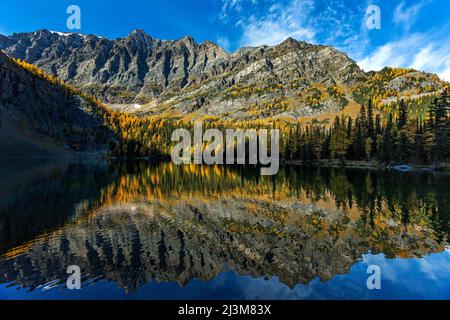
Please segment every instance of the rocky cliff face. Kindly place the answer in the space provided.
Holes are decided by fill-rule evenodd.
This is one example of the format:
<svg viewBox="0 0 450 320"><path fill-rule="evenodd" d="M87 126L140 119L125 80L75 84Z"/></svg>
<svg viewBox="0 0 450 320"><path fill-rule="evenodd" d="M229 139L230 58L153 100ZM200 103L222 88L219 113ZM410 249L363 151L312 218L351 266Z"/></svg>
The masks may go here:
<svg viewBox="0 0 450 320"><path fill-rule="evenodd" d="M142 115L167 113L184 115L194 113L217 116L224 118L250 119L273 117L289 117L298 119L307 116L314 116L327 112L339 112L353 103L360 104L377 95L380 101L394 101L399 98L432 94L442 89L442 83L436 76L413 70L389 73L389 78L385 78L386 72L374 73L365 73L345 54L329 46L314 45L292 39L288 39L279 45L271 47L267 46L242 48L233 53L228 53L210 41L199 44L190 36L174 41L159 40L148 35L143 30L135 30L127 38L111 40L97 36L55 32L41 30L36 32L14 34L8 37L0 36L0 47L11 57L23 59L64 80L90 94L94 94L113 108Z"/></svg>
<svg viewBox="0 0 450 320"><path fill-rule="evenodd" d="M191 37L173 41L163 41L151 37L141 30L137 30L124 39L110 40L92 35L66 34L42 30L31 33L19 33L0 40L0 44L9 56L26 60L42 68L49 73L57 76L88 91L99 95L107 102L118 105L134 104L139 106L144 105L145 112L152 112L155 105L164 109L173 109L186 113L201 110L208 114L218 114L230 113L253 103L256 98L259 102L272 101L281 90L285 96L295 96L299 90L310 88L314 84L321 84L327 86L339 85L348 86L366 80L366 74L347 56L331 47L314 45L290 39L274 47L243 48L233 53L228 53L209 41L199 44ZM260 88L259 92L253 92L243 99L228 99L224 92L234 86L249 88ZM331 102L331 108L339 108L335 102Z"/></svg>
<svg viewBox="0 0 450 320"><path fill-rule="evenodd" d="M90 105L79 96L71 94L64 88L53 84L29 72L12 61L2 53L0 53L0 143L1 157L38 156L53 154L74 155L78 153L92 153L105 152L109 141L113 136L100 120L95 118L87 111Z"/></svg>

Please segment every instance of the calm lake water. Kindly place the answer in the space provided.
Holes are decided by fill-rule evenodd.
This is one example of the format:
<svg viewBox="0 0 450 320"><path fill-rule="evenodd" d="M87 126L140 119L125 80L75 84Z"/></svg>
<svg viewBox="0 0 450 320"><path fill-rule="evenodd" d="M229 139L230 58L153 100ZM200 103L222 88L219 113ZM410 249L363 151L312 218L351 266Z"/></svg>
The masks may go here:
<svg viewBox="0 0 450 320"><path fill-rule="evenodd" d="M284 167L276 177L260 177L258 167L178 166L168 163L150 164L146 163L92 162L87 163L29 162L0 163L0 299L450 299L450 250L447 243L450 233L450 176L444 174L383 172L377 171ZM70 290L66 288L67 268L73 264L82 269L82 290ZM381 273L381 290L368 290L367 283L369 266L379 266Z"/></svg>

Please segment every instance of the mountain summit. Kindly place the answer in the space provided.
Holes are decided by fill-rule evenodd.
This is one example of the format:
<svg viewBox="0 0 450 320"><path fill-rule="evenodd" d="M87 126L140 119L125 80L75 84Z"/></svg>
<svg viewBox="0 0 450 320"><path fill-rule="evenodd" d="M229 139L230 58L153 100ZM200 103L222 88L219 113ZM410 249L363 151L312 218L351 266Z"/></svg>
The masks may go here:
<svg viewBox="0 0 450 320"><path fill-rule="evenodd" d="M142 30L135 30L128 37L112 40L92 35L52 32L45 29L30 33L19 33L6 37L0 37L0 47L8 56L25 60L85 91L94 94L113 107L123 108L127 106L133 106L132 110L141 114L152 114L166 112L188 114L193 112L224 117L254 118L278 115L298 118L330 111L337 112L353 101L353 89L369 80L370 75L361 70L356 63L345 54L329 46L313 45L290 38L276 46L247 47L230 54L209 40L199 45L190 35L175 41L160 40L148 35ZM424 75L426 82L434 89L439 90L439 80L431 79L431 75Z"/></svg>

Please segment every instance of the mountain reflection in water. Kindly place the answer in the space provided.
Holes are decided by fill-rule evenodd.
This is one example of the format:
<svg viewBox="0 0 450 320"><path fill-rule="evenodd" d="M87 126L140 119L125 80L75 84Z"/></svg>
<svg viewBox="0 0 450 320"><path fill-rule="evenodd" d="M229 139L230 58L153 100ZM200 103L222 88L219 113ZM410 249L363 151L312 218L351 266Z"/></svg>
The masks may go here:
<svg viewBox="0 0 450 320"><path fill-rule="evenodd" d="M83 286L104 286L105 279L134 295L148 284L173 283L181 290L201 280L205 285L231 273L267 283L276 279L288 289L320 281L326 282L338 275L346 275L367 253L382 254L386 258L418 258L435 253L445 253L450 227L449 176L441 174L383 172L375 171L284 167L276 177L261 177L256 167L176 166L170 163L46 163L3 163L0 170L0 284L0 297L7 297L13 289L26 288L30 296L36 291L63 286L67 278L67 266L80 265L83 275Z"/></svg>

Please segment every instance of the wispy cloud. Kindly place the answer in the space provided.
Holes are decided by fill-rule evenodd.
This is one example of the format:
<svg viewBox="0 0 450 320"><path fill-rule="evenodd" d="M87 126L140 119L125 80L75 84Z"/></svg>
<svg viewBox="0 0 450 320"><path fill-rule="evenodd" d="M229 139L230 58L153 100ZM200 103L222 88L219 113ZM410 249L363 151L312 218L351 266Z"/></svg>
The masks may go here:
<svg viewBox="0 0 450 320"><path fill-rule="evenodd" d="M276 45L289 37L314 43L337 44L347 45L344 42L354 38L358 32L363 10L361 5L357 4L349 7L341 0L222 0L220 19L223 23L240 28L241 36L237 44L243 46ZM355 23L357 27L355 33Z"/></svg>
<svg viewBox="0 0 450 320"><path fill-rule="evenodd" d="M257 0L222 0L222 7L221 12L219 17L222 21L227 22L229 17L230 12L238 12L238 13L242 12L243 8L243 4L248 2L254 5L257 4Z"/></svg>
<svg viewBox="0 0 450 320"><path fill-rule="evenodd" d="M376 47L367 55L362 54L362 50L356 54L360 67L366 71L379 70L387 66L411 68L437 74L446 81L450 81L450 24L444 25L426 32L411 32L412 28L419 18L423 8L433 2L433 0L422 0L408 7L405 1L403 1L395 7L392 19L394 24L399 30L398 35L395 39Z"/></svg>
<svg viewBox="0 0 450 320"><path fill-rule="evenodd" d="M443 78L450 81L450 24L426 31L416 27L423 24L425 8L435 2L443 0L417 0L413 1L399 0L395 2L379 1L382 11L382 30L369 30L366 25L366 9L374 2L370 0L360 1L342 0L221 0L221 12L222 22L239 30L240 36L233 39L232 44L225 38L219 37L219 43L222 47L275 45L290 37L308 42L332 45L354 58L365 71L379 70L387 66L398 67L409 67L438 74Z"/></svg>
<svg viewBox="0 0 450 320"><path fill-rule="evenodd" d="M398 67L403 67L413 60L414 54L411 48L419 46L424 42L424 36L419 34L414 34L397 41L390 42L379 47L369 55L359 61L358 64L366 71L379 70L387 66Z"/></svg>
<svg viewBox="0 0 450 320"><path fill-rule="evenodd" d="M274 45L279 43L290 37L311 42L315 41L315 31L309 24L308 17L314 7L314 0L290 0L286 1L266 0L261 1L251 0L223 0L222 12L220 16L222 20L227 19L231 16L238 17L235 22L235 25L242 30L242 35L239 41L239 46L249 46ZM247 10L243 10L244 6Z"/></svg>
<svg viewBox="0 0 450 320"><path fill-rule="evenodd" d="M403 0L395 9L393 19L394 23L398 26L402 27L407 31L409 31L411 27L415 24L420 13L421 9L432 2L431 0L423 0L407 8Z"/></svg>
<svg viewBox="0 0 450 320"><path fill-rule="evenodd" d="M307 0L294 0L285 5L276 2L271 5L265 17L261 18L252 15L248 20L243 22L243 35L241 40L241 44L246 46L273 45L280 43L290 37L311 42L315 42L315 31L309 23L308 17L312 10L314 5L313 1Z"/></svg>
<svg viewBox="0 0 450 320"><path fill-rule="evenodd" d="M428 33L415 33L404 37L397 41L390 42L377 48L374 52L358 62L359 66L366 71L375 70L379 70L387 66L396 67L405 67L435 73L445 80L450 82L450 36L445 36L440 32L430 32Z"/></svg>

